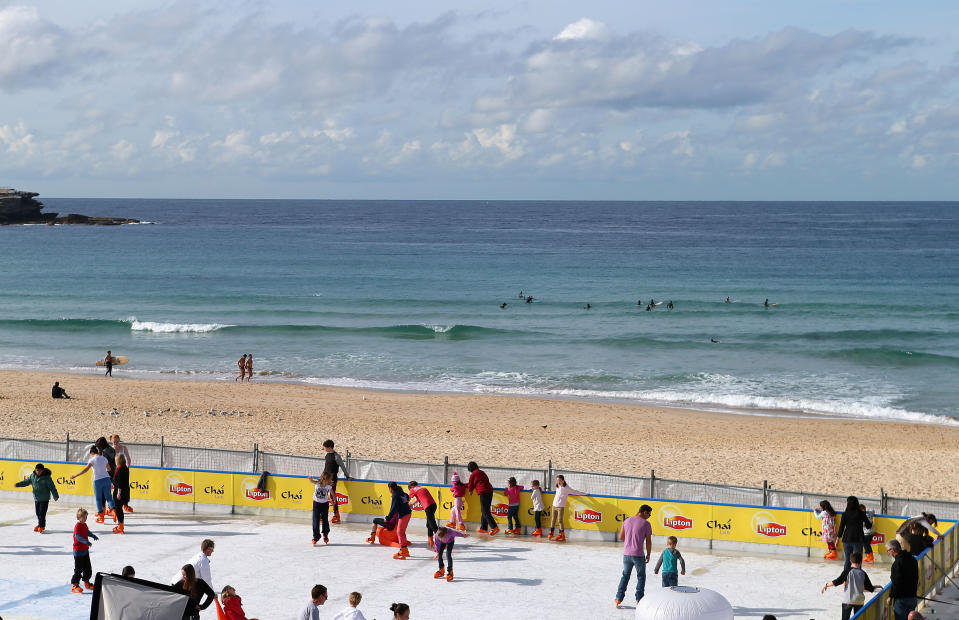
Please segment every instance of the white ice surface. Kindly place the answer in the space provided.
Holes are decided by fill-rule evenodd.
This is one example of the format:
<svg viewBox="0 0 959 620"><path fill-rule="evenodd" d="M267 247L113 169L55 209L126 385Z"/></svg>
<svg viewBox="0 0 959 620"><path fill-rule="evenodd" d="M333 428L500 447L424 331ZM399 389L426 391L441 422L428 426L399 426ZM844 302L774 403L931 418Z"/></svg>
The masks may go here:
<svg viewBox="0 0 959 620"><path fill-rule="evenodd" d="M355 590L364 594L361 607L367 618L389 619L391 602L407 602L415 620L494 617L498 620L537 618L608 618L633 620L633 580L627 591L627 608L616 610L612 604L622 569L622 547L611 543L553 543L523 538L490 537L457 539L454 556L454 582L433 579L437 565L425 545L425 529L422 519L410 524L412 559L402 561L391 559L395 549L365 544L369 529L359 524L334 525L329 546L311 547L311 527L306 521L281 521L250 517L210 517L134 513L127 516L127 535L112 534L112 521L102 526L89 520L91 530L102 538L90 550L93 570L118 573L126 563L136 567L137 577L166 583L198 550L203 537L217 541L212 559L214 587L218 592L226 583L236 588L248 616L266 620L294 618L308 600L310 587L319 582L329 587L330 599L321 609L321 618L330 618L347 605L348 594ZM47 533L36 534L32 502L0 502L0 616L6 620L27 618L78 620L89 618L91 594L70 594L72 563L71 539L78 497L51 502ZM679 584L707 587L724 595L732 605L737 618L759 618L771 612L781 620L831 619L840 617L839 592L834 588L820 595L821 586L841 573L841 563L806 558L757 556L684 547L680 542L688 571ZM888 582L889 564L866 567L874 584ZM660 587L660 576L652 574L653 563L647 570L647 588ZM203 613L204 620L217 618L213 605ZM654 561L659 555L661 544L654 544Z"/></svg>

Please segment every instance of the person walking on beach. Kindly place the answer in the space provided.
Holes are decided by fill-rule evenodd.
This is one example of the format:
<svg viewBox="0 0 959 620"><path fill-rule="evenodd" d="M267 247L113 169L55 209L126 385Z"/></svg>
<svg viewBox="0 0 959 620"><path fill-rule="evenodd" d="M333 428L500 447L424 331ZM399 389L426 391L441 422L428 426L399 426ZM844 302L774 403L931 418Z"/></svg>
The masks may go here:
<svg viewBox="0 0 959 620"><path fill-rule="evenodd" d="M428 545L431 550L434 550L434 535L438 529L438 525L435 518L437 505L431 494L427 488L419 485L417 481L411 481L408 486L410 496L416 499L424 511L426 519L426 524L428 536Z"/></svg>
<svg viewBox="0 0 959 620"><path fill-rule="evenodd" d="M108 460L100 454L97 446L92 446L89 451L90 457L85 467L70 477L71 481L92 469L94 492L97 509L95 519L96 523L103 523L105 515L109 514L115 518L115 504L110 492L111 486L111 478L108 468ZM106 504L110 507L109 513L104 512Z"/></svg>
<svg viewBox="0 0 959 620"><path fill-rule="evenodd" d="M565 534L564 515L569 495L587 495L584 493L574 489L567 484L563 475L557 475L556 481L555 493L551 513L551 525L548 539L561 542L566 540ZM554 531L558 523L560 532L554 539Z"/></svg>
<svg viewBox="0 0 959 620"><path fill-rule="evenodd" d="M916 609L918 602L916 594L918 585L919 575L918 562L913 555L903 550L898 540L891 540L886 543L887 551L894 559L891 569L890 578L891 583L887 604L891 606L893 611L895 620L906 620L910 612Z"/></svg>
<svg viewBox="0 0 959 620"><path fill-rule="evenodd" d="M436 537L436 550L438 562L438 569L434 574L434 578L438 579L445 578L449 582L453 580L453 571L452 554L455 538L468 536L464 533L459 532L451 528L442 527L437 530ZM444 565L443 554L445 549L446 556L446 566L448 566L448 573Z"/></svg>
<svg viewBox="0 0 959 620"><path fill-rule="evenodd" d="M851 562L850 558L852 553L857 552L862 553L865 540L864 529L873 526L871 522L859 508L860 502L856 496L848 496L847 504L841 519L837 533L838 537L842 540L845 554L844 570L848 570Z"/></svg>
<svg viewBox="0 0 959 620"><path fill-rule="evenodd" d="M248 382L252 381L253 373L253 358L252 354L247 354L247 357L245 365L246 373L246 381Z"/></svg>
<svg viewBox="0 0 959 620"><path fill-rule="evenodd" d="M235 382L239 381L241 382L245 379L246 365L247 354L243 354L240 359L236 362L239 369L239 375L235 378Z"/></svg>
<svg viewBox="0 0 959 620"><path fill-rule="evenodd" d="M465 531L465 524L462 516L464 509L463 499L467 490L467 485L461 482L460 478L457 472L453 472L451 478L451 493L453 497L450 519L446 526L452 528L456 528L460 531Z"/></svg>
<svg viewBox="0 0 959 620"><path fill-rule="evenodd" d="M821 500L819 509L814 509L814 513L816 517L822 520L822 530L821 539L827 546L827 551L824 555L824 559L835 559L839 556L836 547L837 536L836 531L836 513L828 500Z"/></svg>
<svg viewBox="0 0 959 620"><path fill-rule="evenodd" d="M112 376L113 358L111 350L108 350L104 359L104 365L106 369L105 376Z"/></svg>
<svg viewBox="0 0 959 620"><path fill-rule="evenodd" d="M865 602L864 591L873 592L882 588L873 586L868 575L861 569L862 553L856 552L851 555L851 568L842 572L839 577L825 584L820 593L824 593L829 587L844 585L842 597L842 620L848 620L853 614L861 609Z"/></svg>
<svg viewBox="0 0 959 620"><path fill-rule="evenodd" d="M86 523L88 512L85 508L79 508L76 513L77 521L73 534L73 547L74 571L71 581L72 586L71 593L83 593L83 589L79 585L82 578L86 590L93 590L94 586L89 582L92 575L92 568L89 554L89 550L92 545L89 539L98 540L97 536L90 532Z"/></svg>
<svg viewBox="0 0 959 620"><path fill-rule="evenodd" d="M468 483L468 490L471 494L475 492L479 496L481 509L481 526L477 529L477 533L488 533L491 537L500 531L491 513L491 508L493 492L493 488L487 475L480 469L475 461L470 461L467 466L470 476Z"/></svg>
<svg viewBox="0 0 959 620"><path fill-rule="evenodd" d="M328 439L323 442L323 448L326 454L324 458L324 473L329 474L331 481L332 488L330 496L332 501L333 515L331 523L336 524L340 523L339 509L336 497L336 492L339 473L342 469L344 476L347 480L351 479L347 467L339 453L334 450L335 445L333 439Z"/></svg>
<svg viewBox="0 0 959 620"><path fill-rule="evenodd" d="M52 398L57 399L70 399L70 397L60 385L57 380L52 388Z"/></svg>
<svg viewBox="0 0 959 620"><path fill-rule="evenodd" d="M505 533L508 535L520 535L522 531L518 516L521 496L524 486L518 485L515 477L509 477L507 481L507 485L504 492L507 497L508 508L507 521L508 528Z"/></svg>
<svg viewBox="0 0 959 620"><path fill-rule="evenodd" d="M312 521L313 535L312 544L316 545L320 538L321 532L324 544L328 544L329 540L328 536L330 529L328 518L331 492L333 488L331 482L330 476L327 472L323 472L319 478L308 477L308 480L315 485L313 500L313 517ZM322 523L322 533L320 528Z"/></svg>
<svg viewBox="0 0 959 620"><path fill-rule="evenodd" d="M129 501L130 495L129 468L128 470L126 458L122 453L116 456L117 462L117 466L113 474L113 494L114 502L116 507L115 512L116 519L118 523L113 529L113 533L124 534L124 508Z"/></svg>
<svg viewBox="0 0 959 620"><path fill-rule="evenodd" d="M615 605L618 608L625 597L625 593L634 567L637 578L635 593L635 600L637 605L645 594L646 566L651 556L652 544L651 540L652 528L648 520L653 510L649 505L643 504L636 515L628 518L624 521L618 536L619 540L624 542L623 554L623 570L616 594Z"/></svg>
<svg viewBox="0 0 959 620"><path fill-rule="evenodd" d="M23 480L15 483L15 487L31 486L35 502L35 512L39 523L34 528L34 532L43 533L46 528L46 516L48 509L50 496L53 496L54 501L58 501L59 494L50 471L41 463L37 463L34 472Z"/></svg>
<svg viewBox="0 0 959 620"><path fill-rule="evenodd" d="M531 498L533 505L535 528L531 535L534 537L542 537L542 517L545 511L545 505L543 499L539 480L531 480Z"/></svg>

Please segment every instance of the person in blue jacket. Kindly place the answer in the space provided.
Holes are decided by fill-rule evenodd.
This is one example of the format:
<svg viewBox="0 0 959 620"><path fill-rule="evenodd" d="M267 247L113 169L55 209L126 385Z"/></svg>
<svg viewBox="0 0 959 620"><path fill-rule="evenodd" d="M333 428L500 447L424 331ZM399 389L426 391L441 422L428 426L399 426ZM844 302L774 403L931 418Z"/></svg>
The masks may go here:
<svg viewBox="0 0 959 620"><path fill-rule="evenodd" d="M393 555L395 559L405 559L409 557L408 542L406 535L406 531L412 512L409 503L409 495L403 491L397 483L391 482L387 484L392 496L390 509L385 518L374 518L371 534L366 542L373 544L376 539L376 526L381 526L389 531L395 527L397 531L397 538L401 547L399 552Z"/></svg>

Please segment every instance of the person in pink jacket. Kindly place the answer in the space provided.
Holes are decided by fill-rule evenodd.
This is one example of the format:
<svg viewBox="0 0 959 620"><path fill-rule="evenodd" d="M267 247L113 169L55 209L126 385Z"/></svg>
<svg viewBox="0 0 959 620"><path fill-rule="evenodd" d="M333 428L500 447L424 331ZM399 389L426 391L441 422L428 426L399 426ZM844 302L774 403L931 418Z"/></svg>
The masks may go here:
<svg viewBox="0 0 959 620"><path fill-rule="evenodd" d="M520 495L525 486L518 485L515 477L508 478L507 485L504 492L507 498L508 508L507 518L508 522L508 528L505 533L508 535L516 535L521 533L521 528L518 515L519 511L521 495Z"/></svg>
<svg viewBox="0 0 959 620"><path fill-rule="evenodd" d="M465 531L465 525L462 516L464 510L463 497L466 495L467 485L461 482L457 472L453 472L451 478L451 491L453 498L453 504L451 511L450 521L446 525L446 527L455 528L462 532Z"/></svg>
<svg viewBox="0 0 959 620"><path fill-rule="evenodd" d="M584 493L574 489L567 484L563 475L557 475L555 486L555 493L552 506L551 515L551 525L548 540L565 541L565 528L563 519L569 495L587 495ZM554 531L558 522L560 534L554 537Z"/></svg>
<svg viewBox="0 0 959 620"><path fill-rule="evenodd" d="M439 579L445 577L448 582L453 580L453 574L452 551L456 538L468 536L451 528L442 527L437 530L436 537L436 549L439 568L434 574L434 578ZM443 555L445 549L448 568L448 572L445 572Z"/></svg>

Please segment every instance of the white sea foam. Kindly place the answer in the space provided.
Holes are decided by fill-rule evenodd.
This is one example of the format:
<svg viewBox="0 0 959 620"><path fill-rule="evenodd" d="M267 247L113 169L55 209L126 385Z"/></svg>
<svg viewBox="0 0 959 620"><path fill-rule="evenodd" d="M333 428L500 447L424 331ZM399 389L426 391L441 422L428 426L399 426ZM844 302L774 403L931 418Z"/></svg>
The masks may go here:
<svg viewBox="0 0 959 620"><path fill-rule="evenodd" d="M206 333L215 331L227 327L231 326L217 323L201 324L185 324L162 322L140 321L134 318L130 319L132 331L142 331L158 333Z"/></svg>
<svg viewBox="0 0 959 620"><path fill-rule="evenodd" d="M445 325L447 326L439 325L421 324L422 326L432 330L436 333L446 333L450 331L456 325Z"/></svg>

